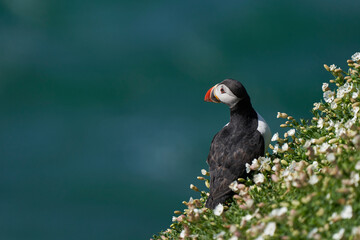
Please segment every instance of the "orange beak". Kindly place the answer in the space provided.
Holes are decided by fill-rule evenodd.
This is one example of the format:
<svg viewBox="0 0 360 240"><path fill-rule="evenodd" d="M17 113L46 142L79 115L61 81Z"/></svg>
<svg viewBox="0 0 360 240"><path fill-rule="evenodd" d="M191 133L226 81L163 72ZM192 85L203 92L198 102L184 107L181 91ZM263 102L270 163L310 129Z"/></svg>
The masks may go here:
<svg viewBox="0 0 360 240"><path fill-rule="evenodd" d="M213 89L217 86L215 85L214 87L210 88L207 92L205 96L204 101L209 102L219 103L221 102L218 98L213 92Z"/></svg>

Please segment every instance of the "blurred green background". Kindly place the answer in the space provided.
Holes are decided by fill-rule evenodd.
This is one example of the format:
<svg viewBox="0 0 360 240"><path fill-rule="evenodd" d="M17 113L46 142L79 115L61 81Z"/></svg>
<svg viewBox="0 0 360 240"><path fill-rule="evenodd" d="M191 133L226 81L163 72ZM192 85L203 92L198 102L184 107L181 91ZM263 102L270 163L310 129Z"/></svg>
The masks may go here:
<svg viewBox="0 0 360 240"><path fill-rule="evenodd" d="M337 65L347 70L346 60L360 48L360 2L347 0L339 2L334 0L272 1L163 1L61 0L3 0L0 4L0 163L0 239L53 239L147 239L170 225L173 210L183 209L181 202L197 195L189 189L189 184L203 185L195 179L202 167L207 169L206 158L212 137L230 119L226 105L205 103L202 98L210 87L226 78L241 80L247 88L256 109L268 122L274 132L279 131L280 120L276 119L277 111L286 112L296 117L310 118L311 104L322 97L321 84L332 77L323 68L324 63Z"/></svg>

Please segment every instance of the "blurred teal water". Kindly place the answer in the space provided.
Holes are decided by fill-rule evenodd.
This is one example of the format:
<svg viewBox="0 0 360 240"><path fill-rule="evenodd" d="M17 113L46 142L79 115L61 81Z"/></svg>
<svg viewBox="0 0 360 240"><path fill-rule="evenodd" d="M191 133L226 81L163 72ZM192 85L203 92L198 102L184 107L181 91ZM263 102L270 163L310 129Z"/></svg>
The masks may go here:
<svg viewBox="0 0 360 240"><path fill-rule="evenodd" d="M173 210L182 209L181 201L197 195L188 189L190 183L201 185L196 179L202 168L208 168L205 161L212 137L228 120L228 111L224 105L204 103L203 98L208 88L226 78L231 77L242 81L250 93L254 106L268 122L275 133L281 120L274 119L277 111L286 112L296 117L308 117L313 103L321 98L321 84L332 77L321 66L334 63L346 70L346 61L354 52L359 51L360 25L358 11L360 4L355 1L344 1L340 3L333 1L303 1L295 3L284 1L254 1L203 2L185 1L177 2L157 1L152 3L123 1L49 1L33 0L25 2L14 0L0 3L0 151L1 155L0 182L0 239L145 239L170 225Z"/></svg>

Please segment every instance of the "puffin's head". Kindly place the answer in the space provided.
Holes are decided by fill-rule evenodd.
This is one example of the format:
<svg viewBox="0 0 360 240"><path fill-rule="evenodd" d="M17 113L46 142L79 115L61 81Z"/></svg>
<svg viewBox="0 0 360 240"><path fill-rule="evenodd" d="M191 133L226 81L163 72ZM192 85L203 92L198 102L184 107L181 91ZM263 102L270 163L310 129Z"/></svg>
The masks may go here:
<svg viewBox="0 0 360 240"><path fill-rule="evenodd" d="M206 94L204 100L208 102L223 103L227 104L230 108L234 107L238 102L249 97L243 85L239 82L235 80L231 79L225 79L225 80L209 89Z"/></svg>

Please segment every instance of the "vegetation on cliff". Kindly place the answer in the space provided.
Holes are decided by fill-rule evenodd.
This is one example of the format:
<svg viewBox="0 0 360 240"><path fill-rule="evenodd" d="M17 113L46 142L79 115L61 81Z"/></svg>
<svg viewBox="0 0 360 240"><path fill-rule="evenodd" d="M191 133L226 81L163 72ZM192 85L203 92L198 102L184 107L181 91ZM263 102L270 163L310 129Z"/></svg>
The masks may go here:
<svg viewBox="0 0 360 240"><path fill-rule="evenodd" d="M360 92L360 53L356 53L347 61L349 68L346 72L334 65L323 67L334 76L329 83L322 83L323 100L315 103L312 110L313 118L308 120L296 120L285 113L278 113L277 118L283 118L285 122L279 126L288 129L283 138L276 132L272 138L272 153L258 159L254 159L251 165L247 165L247 171L253 171L253 179L239 179L228 186L236 193L231 201L223 205L218 205L213 211L204 207L208 192L199 190L194 184L189 187L201 194L197 200L192 198L187 202L183 202L186 207L183 211L176 211L170 228L154 236L153 239L263 239L360 239L360 194L358 190L360 179L360 126L359 122ZM197 177L209 188L208 172L201 170L203 176Z"/></svg>

